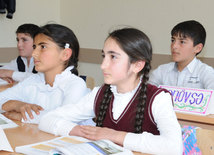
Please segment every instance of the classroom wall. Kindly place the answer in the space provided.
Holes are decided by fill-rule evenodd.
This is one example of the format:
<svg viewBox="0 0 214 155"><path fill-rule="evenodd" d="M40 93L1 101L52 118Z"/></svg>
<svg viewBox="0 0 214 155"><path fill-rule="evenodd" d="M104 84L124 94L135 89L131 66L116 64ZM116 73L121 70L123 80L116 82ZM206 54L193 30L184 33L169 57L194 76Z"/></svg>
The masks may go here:
<svg viewBox="0 0 214 155"><path fill-rule="evenodd" d="M106 1L102 0L92 0L88 1L82 0L63 0L61 3L61 23L67 25L75 31L80 42L82 48L97 49L102 49L103 43L109 31L121 26L124 25L132 26L140 29L146 33L150 37L153 47L153 52L156 54L166 55L167 58L170 53L170 43L171 39L170 32L174 25L182 21L192 19L200 21L206 29L207 33L207 38L205 47L203 51L199 56L209 58L214 58L214 47L212 43L214 42L214 20L213 16L214 12L213 5L214 7L214 1L210 0L139 0L110 0ZM99 70L99 64L84 63L81 67L80 71L84 74L94 68L94 70ZM102 83L102 76L99 71L98 73L89 74L97 79L96 84Z"/></svg>
<svg viewBox="0 0 214 155"><path fill-rule="evenodd" d="M158 56L161 55L165 60L169 61L170 49L170 32L173 26L179 22L186 20L192 19L200 21L203 24L207 31L207 40L203 52L198 56L211 59L214 58L214 47L212 45L214 34L214 20L212 16L214 13L214 1L210 0L153 0L110 0L106 1L102 0L91 0L89 1L81 0L16 0L16 11L12 19L7 19L5 14L0 14L0 56L2 62L5 57L5 52L8 58L17 56L14 53L8 52L12 48L16 47L15 32L16 28L20 25L27 22L43 25L51 21L65 25L69 27L74 31L78 38L82 49L88 49L86 50L81 50L80 54L87 54L91 52L90 56L100 60L99 53L103 47L103 43L109 31L125 25L135 27L141 29L150 37L153 47L153 53ZM80 58L79 69L80 74L91 76L95 79L95 84L100 86L103 82L103 77L100 68L100 63L90 61ZM94 54L93 50L98 54Z"/></svg>
<svg viewBox="0 0 214 155"><path fill-rule="evenodd" d="M16 47L16 37L15 32L18 26L25 23L33 23L39 25L43 25L50 21L58 22L59 24L60 20L60 0L16 0L16 11L13 16L13 19L10 19L6 18L6 14L0 14L0 48L11 47ZM0 49L0 53L4 51L1 51Z"/></svg>

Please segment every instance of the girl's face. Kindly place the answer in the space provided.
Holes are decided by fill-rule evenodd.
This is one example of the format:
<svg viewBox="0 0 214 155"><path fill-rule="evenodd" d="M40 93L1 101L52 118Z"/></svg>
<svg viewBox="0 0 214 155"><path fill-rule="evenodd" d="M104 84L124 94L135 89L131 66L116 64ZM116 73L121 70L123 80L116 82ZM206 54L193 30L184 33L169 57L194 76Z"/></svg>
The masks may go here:
<svg viewBox="0 0 214 155"><path fill-rule="evenodd" d="M34 57L35 69L40 72L47 73L53 73L57 74L62 72L64 69L64 62L62 58L62 53L63 50L58 47L56 43L52 41L49 37L43 34L40 34L36 36L34 40L34 50L32 56Z"/></svg>
<svg viewBox="0 0 214 155"><path fill-rule="evenodd" d="M17 46L19 53L19 55L23 57L30 58L32 57L33 45L33 39L29 34L21 33L17 33L17 37L16 38L17 42Z"/></svg>
<svg viewBox="0 0 214 155"><path fill-rule="evenodd" d="M125 92L129 91L135 88L135 84L137 77L137 75L134 70L135 66L134 64L130 64L129 60L129 56L123 51L114 39L110 38L108 38L105 42L104 47L102 53L103 57L103 61L101 65L101 68L103 72L104 78L104 82L107 84L117 85L117 91L122 93ZM138 80L137 83L139 82Z"/></svg>

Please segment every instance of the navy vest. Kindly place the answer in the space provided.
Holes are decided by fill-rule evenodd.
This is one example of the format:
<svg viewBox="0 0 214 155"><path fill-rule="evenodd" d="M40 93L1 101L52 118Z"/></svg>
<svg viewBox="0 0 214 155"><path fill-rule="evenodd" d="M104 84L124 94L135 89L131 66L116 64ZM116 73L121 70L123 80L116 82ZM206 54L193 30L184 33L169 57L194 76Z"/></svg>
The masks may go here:
<svg viewBox="0 0 214 155"><path fill-rule="evenodd" d="M21 60L21 56L18 56L16 62L17 62L18 70L18 71L23 72L25 72L25 65L22 59ZM36 69L35 71L35 65L32 71L32 73L37 73Z"/></svg>

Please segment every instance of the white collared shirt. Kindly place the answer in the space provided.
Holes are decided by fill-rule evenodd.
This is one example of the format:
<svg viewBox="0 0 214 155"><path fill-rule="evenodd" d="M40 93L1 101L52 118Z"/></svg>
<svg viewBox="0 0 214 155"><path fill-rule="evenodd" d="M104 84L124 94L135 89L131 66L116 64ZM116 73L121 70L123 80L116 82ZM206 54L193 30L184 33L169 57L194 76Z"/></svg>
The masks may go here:
<svg viewBox="0 0 214 155"><path fill-rule="evenodd" d="M152 106L152 114L157 125L158 130L160 131L160 135L154 135L148 132L144 132L140 134L132 133L128 133L125 137L123 144L124 147L132 150L133 151L137 151L145 153L156 154L169 154L178 155L182 154L182 144L181 129L176 117L175 113L173 109L171 96L169 93L161 92L154 98ZM78 122L89 119L95 117L94 108L94 101L97 93L100 87L95 87L92 92L88 94L83 98L76 104L71 104L60 107L55 110L48 113L41 119L39 126L41 130L57 135L68 135L72 128L76 126ZM126 106L133 96L137 88L129 92L121 94L122 93L117 93L117 90L115 86L111 86L111 90L114 94L113 109L113 117L115 118L119 117L126 107ZM129 123L128 119L126 123ZM123 100L120 99L123 98Z"/></svg>
<svg viewBox="0 0 214 155"><path fill-rule="evenodd" d="M177 63L173 62L166 64L161 65L150 74L149 83L150 83L157 86L162 85L175 86L192 88L205 89L213 89L214 91L214 69L206 64L201 62L201 61L196 58L194 58L180 73L177 68Z"/></svg>
<svg viewBox="0 0 214 155"><path fill-rule="evenodd" d="M25 57L21 57L22 61L23 60L25 67L25 72L21 72L18 70L17 59L17 58L13 60L9 63L0 68L1 69L5 69L12 70L14 71L12 76L13 80L18 81L18 82L23 80L33 74L32 71L34 67L34 61L33 57L31 57L29 67L27 64L27 59Z"/></svg>
<svg viewBox="0 0 214 155"><path fill-rule="evenodd" d="M1 110L3 104L8 101L11 100L16 100L32 104L36 104L41 106L41 108L42 106L44 110L43 112L42 110L40 115L33 115L37 118L31 120L29 119L28 119L27 123L38 123L41 116L47 112L56 108L63 105L70 104L76 104L78 100L84 96L89 92L90 92L89 88L87 88L85 81L81 78L71 73L72 66L67 68L60 74L56 75L55 80L52 87L50 85L46 84L45 83L44 74L42 73L38 73L31 76L20 82L16 85L0 93L0 108Z"/></svg>

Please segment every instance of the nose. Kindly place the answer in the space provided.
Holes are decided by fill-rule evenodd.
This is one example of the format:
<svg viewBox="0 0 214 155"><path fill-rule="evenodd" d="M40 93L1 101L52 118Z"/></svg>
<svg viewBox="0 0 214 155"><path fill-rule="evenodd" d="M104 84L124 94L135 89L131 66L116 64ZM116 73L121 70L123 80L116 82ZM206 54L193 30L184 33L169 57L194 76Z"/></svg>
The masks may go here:
<svg viewBox="0 0 214 155"><path fill-rule="evenodd" d="M173 41L172 43L171 41L171 49L176 49L178 46L178 42L177 41Z"/></svg>
<svg viewBox="0 0 214 155"><path fill-rule="evenodd" d="M109 64L107 59L108 58L104 57L101 65L101 69L103 70L107 68Z"/></svg>
<svg viewBox="0 0 214 155"><path fill-rule="evenodd" d="M21 41L17 41L17 46L19 49L22 45L22 42Z"/></svg>
<svg viewBox="0 0 214 155"><path fill-rule="evenodd" d="M35 47L32 53L32 55L34 58L38 57L38 51Z"/></svg>

